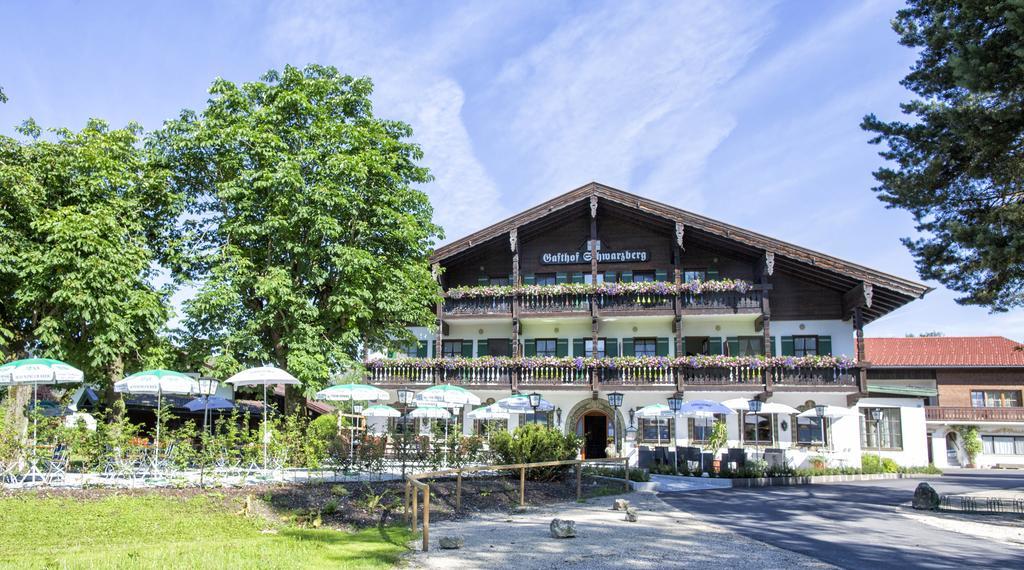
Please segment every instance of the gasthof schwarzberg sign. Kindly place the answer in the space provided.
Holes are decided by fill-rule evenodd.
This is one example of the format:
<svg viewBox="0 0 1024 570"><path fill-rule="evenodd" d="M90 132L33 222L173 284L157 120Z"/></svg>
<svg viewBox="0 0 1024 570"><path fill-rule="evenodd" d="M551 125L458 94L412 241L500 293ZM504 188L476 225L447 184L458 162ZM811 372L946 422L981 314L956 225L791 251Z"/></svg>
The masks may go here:
<svg viewBox="0 0 1024 570"><path fill-rule="evenodd" d="M589 264L592 258L590 250L583 251L543 253L540 258L541 265L560 265ZM598 251L597 256L598 263L646 262L649 258L649 252L645 250L624 250L620 251Z"/></svg>

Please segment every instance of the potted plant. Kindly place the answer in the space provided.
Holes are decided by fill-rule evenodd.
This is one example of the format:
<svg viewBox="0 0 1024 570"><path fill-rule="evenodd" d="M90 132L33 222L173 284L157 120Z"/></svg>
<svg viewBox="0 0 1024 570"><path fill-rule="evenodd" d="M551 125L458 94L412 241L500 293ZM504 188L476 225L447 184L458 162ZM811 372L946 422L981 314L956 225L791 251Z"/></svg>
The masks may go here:
<svg viewBox="0 0 1024 570"><path fill-rule="evenodd" d="M721 464L721 460L717 457L719 452L728 444L728 432L726 422L719 420L714 423L711 433L706 442L707 451L710 452L713 458L713 471L717 474L720 470Z"/></svg>

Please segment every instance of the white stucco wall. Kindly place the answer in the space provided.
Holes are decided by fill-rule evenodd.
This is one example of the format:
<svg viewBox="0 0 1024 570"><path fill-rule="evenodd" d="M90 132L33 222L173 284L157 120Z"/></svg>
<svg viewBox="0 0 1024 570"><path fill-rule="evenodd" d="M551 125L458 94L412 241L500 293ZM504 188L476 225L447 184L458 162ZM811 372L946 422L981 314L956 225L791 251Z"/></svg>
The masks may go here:
<svg viewBox="0 0 1024 570"><path fill-rule="evenodd" d="M861 399L857 404L858 412L860 408L879 407L891 407L900 409L903 450L887 450L863 449L862 453L876 454L893 459L899 466L924 466L928 464L927 427L924 408L922 399L916 398L884 398L873 397ZM858 420L858 446L859 444L859 419L853 418Z"/></svg>
<svg viewBox="0 0 1024 570"><path fill-rule="evenodd" d="M962 441L959 434L956 435L956 447L957 463L948 462L946 435L955 428L951 425L934 422L928 424L928 429L932 436L932 450L936 466L941 468L950 467L959 467L967 465L967 456L963 449ZM979 429L979 436L1024 436L1024 423L1016 422L1017 423L990 424L974 423ZM990 468L999 465L1024 465L1024 455L1011 455L991 454L983 452L976 457L976 466L982 468Z"/></svg>

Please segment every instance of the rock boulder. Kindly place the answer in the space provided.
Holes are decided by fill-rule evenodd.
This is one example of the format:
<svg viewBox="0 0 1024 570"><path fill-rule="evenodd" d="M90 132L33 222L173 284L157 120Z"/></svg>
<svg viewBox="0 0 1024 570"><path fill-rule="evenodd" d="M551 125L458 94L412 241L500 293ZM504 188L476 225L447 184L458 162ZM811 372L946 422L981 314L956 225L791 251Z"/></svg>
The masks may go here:
<svg viewBox="0 0 1024 570"><path fill-rule="evenodd" d="M464 537L457 535L452 536L444 536L440 538L439 543L440 548L445 549L460 549L464 547L465 542Z"/></svg>
<svg viewBox="0 0 1024 570"><path fill-rule="evenodd" d="M924 510L937 510L940 504L940 497L937 491L926 482L921 482L915 490L912 503L913 509Z"/></svg>
<svg viewBox="0 0 1024 570"><path fill-rule="evenodd" d="M629 522L638 522L638 512L635 508L629 507L625 509L625 520Z"/></svg>
<svg viewBox="0 0 1024 570"><path fill-rule="evenodd" d="M571 538L576 536L575 525L575 521L555 518L550 522L550 532L552 537L557 538Z"/></svg>
<svg viewBox="0 0 1024 570"><path fill-rule="evenodd" d="M629 508L629 501L624 499L615 499L613 505L613 510L619 511L623 511Z"/></svg>

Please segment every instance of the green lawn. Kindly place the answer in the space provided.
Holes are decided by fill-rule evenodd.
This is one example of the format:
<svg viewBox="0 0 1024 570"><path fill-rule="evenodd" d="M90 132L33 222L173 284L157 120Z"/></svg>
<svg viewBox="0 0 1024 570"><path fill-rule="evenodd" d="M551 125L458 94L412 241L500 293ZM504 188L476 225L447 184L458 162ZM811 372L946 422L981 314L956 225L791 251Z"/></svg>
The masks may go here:
<svg viewBox="0 0 1024 570"><path fill-rule="evenodd" d="M0 567L43 568L389 568L395 565L412 536L407 529L394 527L369 529L354 533L317 529L304 529L255 517L247 518L235 514L220 500L203 496L188 499L155 495L139 496L113 496L92 500L23 496L0 499Z"/></svg>

